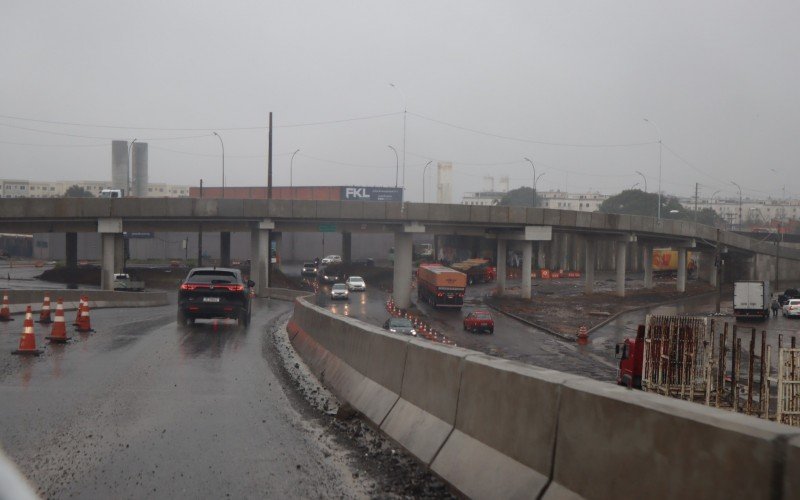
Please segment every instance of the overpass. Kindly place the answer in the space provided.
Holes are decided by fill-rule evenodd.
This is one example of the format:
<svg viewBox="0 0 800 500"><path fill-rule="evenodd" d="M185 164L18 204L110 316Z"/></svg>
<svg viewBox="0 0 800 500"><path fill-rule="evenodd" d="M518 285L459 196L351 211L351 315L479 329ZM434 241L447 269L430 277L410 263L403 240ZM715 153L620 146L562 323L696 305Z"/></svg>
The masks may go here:
<svg viewBox="0 0 800 500"><path fill-rule="evenodd" d="M229 255L230 232L250 232L252 273L259 295L266 295L269 271L267 246L272 232L277 239L284 232L334 231L343 233L343 254L348 257L352 233L393 233L395 241L394 299L401 308L410 304L412 260L412 234L419 233L477 236L496 241L498 255L505 255L507 248L515 248L523 253L522 296L530 299L530 273L534 242L551 242L555 235L572 235L584 246L586 292L593 292L597 243L614 241L617 293L624 296L628 243L637 242L646 254L655 246L670 246L678 249L679 259L677 289L684 291L686 252L690 249L705 255L714 268L707 277L712 284L718 284L720 272L715 263L737 261L740 269L738 279L768 279L780 275L784 279L800 279L800 250L787 248L776 242L758 241L742 235L691 222L639 216L538 208L389 202L169 198L132 198L118 199L64 198L42 199L0 199L0 232L25 233L67 233L67 264L77 263L77 232L94 232L102 234L102 288L110 289L114 272L122 267L123 232L176 231L222 232L222 256ZM498 292L505 291L505 259L498 258ZM644 259L645 287L653 286L651 259Z"/></svg>

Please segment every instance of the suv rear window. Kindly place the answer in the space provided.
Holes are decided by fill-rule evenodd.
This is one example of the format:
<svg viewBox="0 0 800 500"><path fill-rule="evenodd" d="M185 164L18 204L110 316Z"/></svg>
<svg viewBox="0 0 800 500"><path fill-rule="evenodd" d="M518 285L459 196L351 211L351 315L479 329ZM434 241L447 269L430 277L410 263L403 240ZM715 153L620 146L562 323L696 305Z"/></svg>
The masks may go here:
<svg viewBox="0 0 800 500"><path fill-rule="evenodd" d="M239 283L237 277L234 273L215 271L199 271L192 274L187 280L188 283Z"/></svg>

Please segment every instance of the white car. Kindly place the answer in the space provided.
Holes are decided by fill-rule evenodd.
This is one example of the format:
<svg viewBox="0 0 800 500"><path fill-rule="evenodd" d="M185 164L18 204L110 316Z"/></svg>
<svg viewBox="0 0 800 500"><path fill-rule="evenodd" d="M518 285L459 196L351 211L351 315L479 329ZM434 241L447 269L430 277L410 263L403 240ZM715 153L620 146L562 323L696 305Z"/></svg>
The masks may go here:
<svg viewBox="0 0 800 500"><path fill-rule="evenodd" d="M337 283L332 286L330 296L331 300L342 299L347 300L349 295L348 289L346 285L342 283Z"/></svg>
<svg viewBox="0 0 800 500"><path fill-rule="evenodd" d="M332 264L341 264L342 260L341 256L337 255L328 255L322 259L321 263L325 265Z"/></svg>
<svg viewBox="0 0 800 500"><path fill-rule="evenodd" d="M366 284L362 277L356 276L349 276L345 282L349 291L366 291Z"/></svg>
<svg viewBox="0 0 800 500"><path fill-rule="evenodd" d="M800 317L800 299L791 299L783 306L782 311L784 316L789 318L796 317Z"/></svg>

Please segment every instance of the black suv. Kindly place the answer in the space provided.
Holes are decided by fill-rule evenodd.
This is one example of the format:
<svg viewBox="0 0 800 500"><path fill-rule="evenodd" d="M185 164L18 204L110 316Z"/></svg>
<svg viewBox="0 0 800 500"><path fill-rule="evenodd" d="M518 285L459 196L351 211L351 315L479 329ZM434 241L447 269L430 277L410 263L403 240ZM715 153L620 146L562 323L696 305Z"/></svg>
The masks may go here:
<svg viewBox="0 0 800 500"><path fill-rule="evenodd" d="M240 326L246 326L250 323L251 311L251 287L255 285L252 281L244 281L240 269L226 268L204 268L191 269L179 289L177 322L181 325L193 323L195 319L229 318L238 320Z"/></svg>
<svg viewBox="0 0 800 500"><path fill-rule="evenodd" d="M301 276L306 277L316 277L318 270L317 265L311 262L307 262L303 264L301 271Z"/></svg>

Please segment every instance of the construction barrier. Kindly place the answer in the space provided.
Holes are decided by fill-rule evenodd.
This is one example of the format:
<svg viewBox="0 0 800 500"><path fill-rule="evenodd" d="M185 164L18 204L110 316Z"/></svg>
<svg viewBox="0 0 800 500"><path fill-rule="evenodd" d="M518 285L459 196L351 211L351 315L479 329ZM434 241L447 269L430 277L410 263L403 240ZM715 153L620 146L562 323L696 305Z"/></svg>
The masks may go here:
<svg viewBox="0 0 800 500"><path fill-rule="evenodd" d="M50 295L62 297L64 310L77 310L80 298L88 294L90 298L90 305L91 309L117 307L155 307L169 304L167 292L163 291L155 292L132 292L89 290L48 290ZM2 292L9 296L9 308L11 314L23 313L27 305L41 303L45 290L8 290Z"/></svg>
<svg viewBox="0 0 800 500"><path fill-rule="evenodd" d="M334 314L301 297L296 300L293 317L287 327L293 345L317 377L340 398L351 405L468 498L561 498L566 497L605 498L612 492L622 498L798 498L796 470L800 470L800 431L791 427L575 376L469 351L389 334L374 326Z"/></svg>

